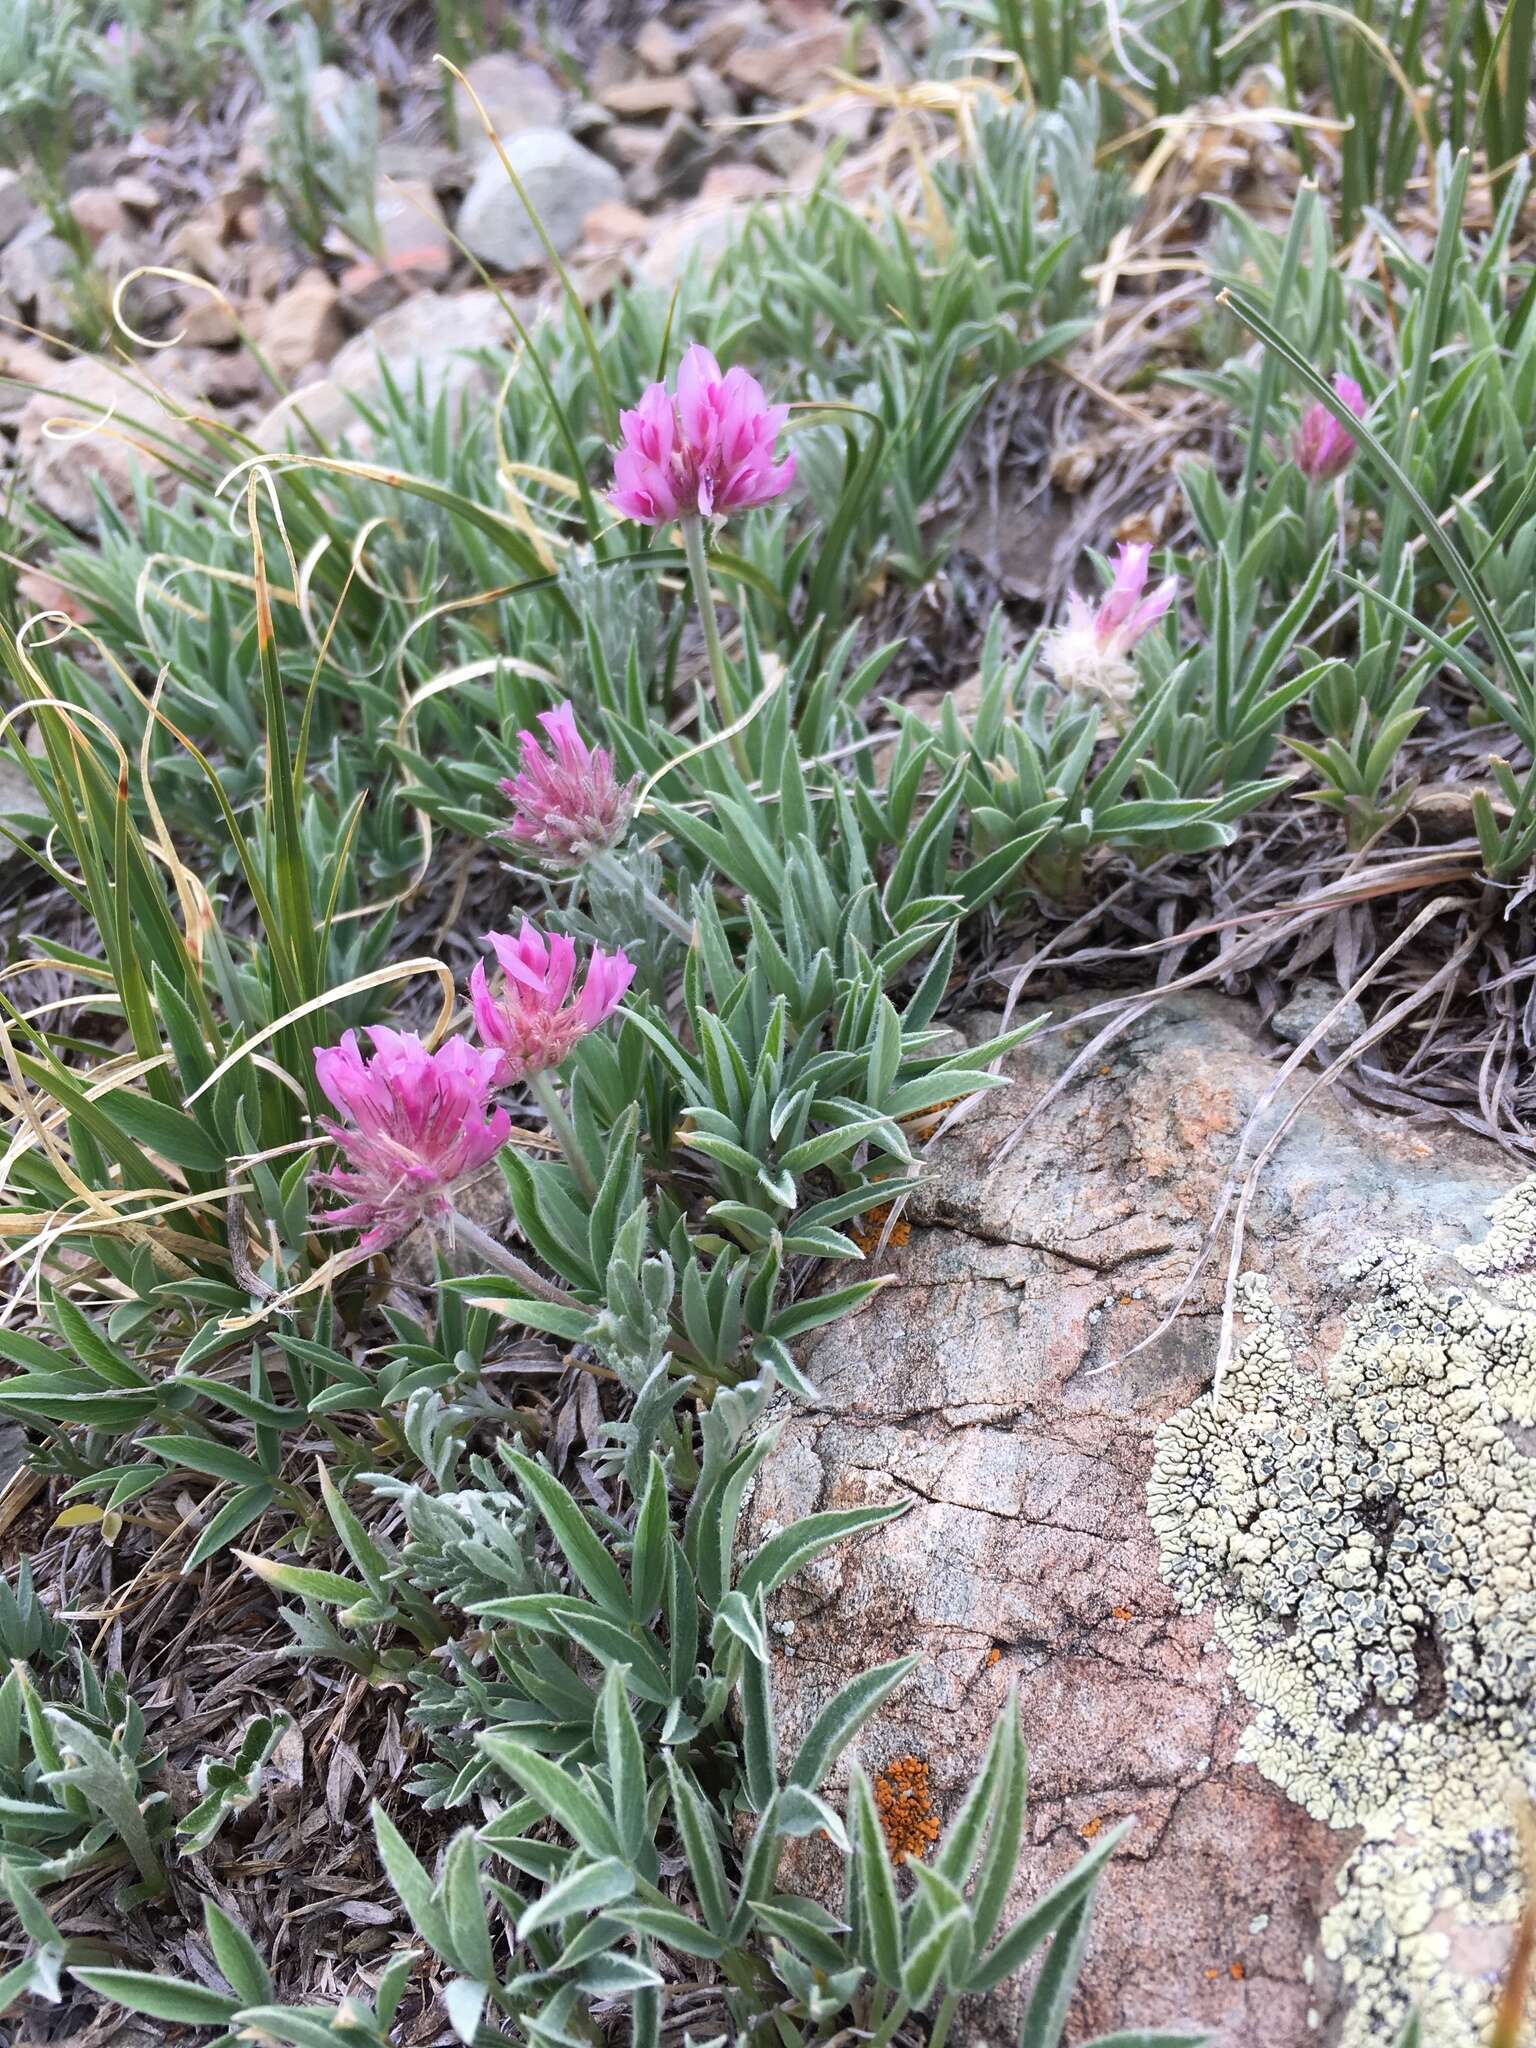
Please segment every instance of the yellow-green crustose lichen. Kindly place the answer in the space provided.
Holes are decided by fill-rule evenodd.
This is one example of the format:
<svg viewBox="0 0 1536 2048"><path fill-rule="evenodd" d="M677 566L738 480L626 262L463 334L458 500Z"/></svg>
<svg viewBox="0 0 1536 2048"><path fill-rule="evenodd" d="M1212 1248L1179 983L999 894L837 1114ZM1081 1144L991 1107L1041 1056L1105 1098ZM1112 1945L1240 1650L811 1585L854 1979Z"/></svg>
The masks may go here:
<svg viewBox="0 0 1536 2048"><path fill-rule="evenodd" d="M1353 1264L1345 1277L1359 1288L1339 1348L1323 1375L1302 1360L1305 1341L1254 1275L1241 1282L1247 1331L1220 1388L1173 1416L1158 1432L1148 1500L1165 1578L1187 1610L1215 1602L1215 1629L1253 1713L1241 1753L1309 1812L1334 1826L1364 1831L1321 1930L1324 1954L1339 1965L1346 2007L1339 2048L1374 2048L1393 2041L1412 2004L1420 2008L1426 2048L1470 2048L1484 2038L1521 1891L1514 1814L1536 1787L1536 1181L1496 1203L1487 1240L1458 1253L1459 1271L1423 1247L1397 1244Z"/></svg>

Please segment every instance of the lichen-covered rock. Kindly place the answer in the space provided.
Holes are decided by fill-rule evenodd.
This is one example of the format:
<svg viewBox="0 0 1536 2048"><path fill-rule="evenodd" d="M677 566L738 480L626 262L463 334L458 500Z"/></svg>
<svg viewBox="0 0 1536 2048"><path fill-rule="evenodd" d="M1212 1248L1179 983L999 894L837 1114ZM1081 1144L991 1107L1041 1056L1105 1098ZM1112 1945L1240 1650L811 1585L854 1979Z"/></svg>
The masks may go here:
<svg viewBox="0 0 1536 2048"><path fill-rule="evenodd" d="M1212 997L1168 998L1093 1062L1005 1158L995 1156L1088 1034L1081 1026L1026 1045L1008 1063L1018 1079L932 1148L929 1179L909 1208L910 1240L884 1255L892 1281L858 1316L821 1332L802 1358L820 1399L791 1411L750 1506L754 1538L811 1510L896 1497L910 1513L815 1563L774 1603L775 1683L790 1748L839 1684L895 1651L919 1651L919 1669L860 1739L862 1760L899 1788L920 1781L941 1821L954 1811L1013 1678L1018 1679L1031 1766L1031 1838L1013 1900L1015 1910L1060 1876L1103 1828L1130 1814L1138 1825L1106 1871L1069 2039L1131 2025L1205 2024L1224 2048L1295 2048L1328 2035L1349 1994L1318 1936L1341 1870L1361 1839L1291 1798L1242 1752L1256 1715L1206 1614L1185 1612L1163 1579L1145 1497L1157 1427L1196 1404L1211 1384L1222 1276L1210 1272L1168 1332L1134 1358L1184 1285L1247 1116L1273 1079L1273 1049L1248 1011ZM1360 1283L1340 1270L1403 1237L1446 1250L1476 1234L1482 1214L1518 1177L1504 1155L1464 1134L1423 1130L1322 1090L1305 1105L1267 1167L1249 1217L1248 1268L1265 1276L1320 1356L1336 1342ZM966 2018L968 2044L1013 2043L1023 2000L1015 1985ZM1193 1487L1181 1514L1188 1529L1216 1500ZM819 1883L819 1845L809 1845L798 1879ZM1480 1382L1445 1398L1487 1402ZM1332 1918L1328 1947L1347 1943L1342 1919ZM1453 1958L1475 1974L1487 1957Z"/></svg>
<svg viewBox="0 0 1536 2048"><path fill-rule="evenodd" d="M1299 1356L1309 1337L1258 1278L1244 1282L1249 1332L1219 1385L1160 1429L1148 1500L1167 1579L1186 1608L1214 1603L1216 1629L1253 1716L1239 1753L1319 1820L1364 1831L1323 1927L1323 1951L1338 1962L1347 1993L1340 2048L1366 2048L1395 2036L1416 2005L1428 2048L1456 2048L1485 2039L1519 1896L1516 1801L1536 1795L1536 1480L1529 1435L1536 1416L1536 1185L1529 1181L1495 1206L1490 1236L1448 1262L1412 1242L1366 1252L1345 1276L1360 1289L1341 1343L1323 1374Z"/></svg>

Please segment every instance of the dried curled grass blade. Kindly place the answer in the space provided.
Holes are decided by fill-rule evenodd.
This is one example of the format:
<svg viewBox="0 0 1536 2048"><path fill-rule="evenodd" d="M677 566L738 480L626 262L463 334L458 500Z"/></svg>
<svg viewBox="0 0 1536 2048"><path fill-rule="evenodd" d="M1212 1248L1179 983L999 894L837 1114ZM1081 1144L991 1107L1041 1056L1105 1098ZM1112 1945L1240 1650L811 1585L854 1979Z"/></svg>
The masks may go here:
<svg viewBox="0 0 1536 2048"><path fill-rule="evenodd" d="M437 977L443 996L439 1015L428 1038L428 1045L435 1045L446 1030L455 1009L456 993L452 973L441 961L425 956L373 969L288 1010L228 1055L182 1103L186 1109L265 1044L286 1028L336 1002L371 989L399 984L421 973ZM293 1076L287 1078L297 1087Z"/></svg>
<svg viewBox="0 0 1536 2048"><path fill-rule="evenodd" d="M218 285L197 273L175 267L155 264L142 264L128 271L114 287L111 300L112 317L116 326L137 347L146 351L166 349L180 345L186 336L185 325L169 337L157 338L147 336L133 327L124 311L126 295L130 287L142 278L162 278L184 289L191 288L206 293L229 318L239 340L274 389L282 393L287 387L238 315L236 306Z"/></svg>
<svg viewBox="0 0 1536 2048"><path fill-rule="evenodd" d="M636 803L637 814L645 813L650 792L672 771L738 735L749 726L783 685L785 671L773 674L763 689L735 720L717 732L696 743L658 768L641 786Z"/></svg>

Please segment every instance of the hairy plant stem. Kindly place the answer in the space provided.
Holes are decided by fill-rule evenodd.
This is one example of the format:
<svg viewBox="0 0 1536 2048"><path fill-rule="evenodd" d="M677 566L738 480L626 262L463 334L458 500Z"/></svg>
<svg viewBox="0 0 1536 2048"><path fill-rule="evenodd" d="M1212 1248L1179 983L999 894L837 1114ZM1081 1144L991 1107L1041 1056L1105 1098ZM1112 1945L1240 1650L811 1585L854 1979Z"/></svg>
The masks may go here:
<svg viewBox="0 0 1536 2048"><path fill-rule="evenodd" d="M910 2012L910 2006L897 1995L890 2010L874 2031L868 2036L868 2048L886 2048Z"/></svg>
<svg viewBox="0 0 1536 2048"><path fill-rule="evenodd" d="M581 1191L589 1200L596 1196L596 1183L580 1149L575 1129L562 1101L557 1087L547 1072L537 1072L527 1077L530 1090L547 1118L550 1128Z"/></svg>
<svg viewBox="0 0 1536 2048"><path fill-rule="evenodd" d="M590 856L587 862L588 869L609 880L617 887L638 893L647 911L664 930L687 946L692 943L693 927L671 905L646 883L630 872L611 849L604 849Z"/></svg>
<svg viewBox="0 0 1536 2048"><path fill-rule="evenodd" d="M489 1268L513 1279L532 1297L563 1305L577 1305L568 1291L545 1279L523 1260L495 1240L489 1233L459 1212L454 1210L449 1231L453 1242L469 1251Z"/></svg>
<svg viewBox="0 0 1536 2048"><path fill-rule="evenodd" d="M715 696L717 714L723 727L731 725L740 714L734 683L724 652L708 570L702 518L695 515L683 517L681 524L690 579L704 634L708 664ZM730 743L733 756L743 774L749 773L740 739L737 735Z"/></svg>
<svg viewBox="0 0 1536 2048"><path fill-rule="evenodd" d="M929 2048L943 2048L948 2038L959 1995L956 1991L951 1990L946 1995L939 2009L929 2043Z"/></svg>

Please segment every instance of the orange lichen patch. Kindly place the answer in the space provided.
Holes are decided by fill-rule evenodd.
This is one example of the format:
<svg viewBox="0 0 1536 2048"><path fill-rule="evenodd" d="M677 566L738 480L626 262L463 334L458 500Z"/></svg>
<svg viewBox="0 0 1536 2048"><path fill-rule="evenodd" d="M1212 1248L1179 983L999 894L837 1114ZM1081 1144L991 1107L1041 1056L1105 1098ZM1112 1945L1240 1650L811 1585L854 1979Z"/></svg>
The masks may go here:
<svg viewBox="0 0 1536 2048"><path fill-rule="evenodd" d="M878 1815L893 1864L908 1854L920 1860L939 1838L940 1824L931 1802L928 1763L912 1754L897 1757L874 1781L873 1790Z"/></svg>
<svg viewBox="0 0 1536 2048"><path fill-rule="evenodd" d="M994 1646L989 1650L985 1663L990 1667L994 1666L1000 1662L1002 1653L1000 1647Z"/></svg>
<svg viewBox="0 0 1536 2048"><path fill-rule="evenodd" d="M1237 1981L1242 1981L1246 1974L1244 1963L1240 1959L1230 1963L1229 1970L1230 1977Z"/></svg>
<svg viewBox="0 0 1536 2048"><path fill-rule="evenodd" d="M1135 1609L1128 1606L1116 1606L1111 1609L1111 1617L1118 1621L1128 1621L1135 1618Z"/></svg>
<svg viewBox="0 0 1536 2048"><path fill-rule="evenodd" d="M947 1113L965 1098L957 1096L940 1102L910 1116L898 1120L902 1128L920 1136L925 1136L934 1129Z"/></svg>
<svg viewBox="0 0 1536 2048"><path fill-rule="evenodd" d="M850 1226L850 1234L865 1256L870 1256L878 1247L891 1211L892 1204L880 1204L868 1211ZM903 1218L897 1220L892 1227L887 1242L892 1247L903 1247L911 1237L911 1226Z"/></svg>
<svg viewBox="0 0 1536 2048"><path fill-rule="evenodd" d="M1085 1822L1079 1831L1082 1838L1092 1841L1101 1830L1104 1823L1102 1816L1096 1816Z"/></svg>

